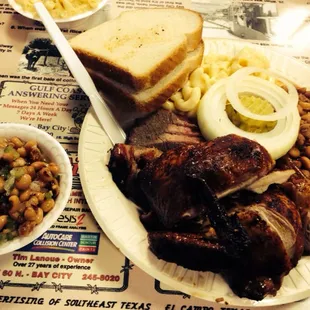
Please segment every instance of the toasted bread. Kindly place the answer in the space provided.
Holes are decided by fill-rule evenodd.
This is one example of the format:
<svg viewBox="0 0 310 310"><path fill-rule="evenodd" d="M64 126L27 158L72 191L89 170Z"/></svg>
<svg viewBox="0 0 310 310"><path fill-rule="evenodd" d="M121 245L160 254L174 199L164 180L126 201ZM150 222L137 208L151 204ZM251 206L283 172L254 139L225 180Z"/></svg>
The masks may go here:
<svg viewBox="0 0 310 310"><path fill-rule="evenodd" d="M122 13L118 18L104 23L77 36L69 41L71 45L85 66L91 69L102 72L106 77L127 85L137 91L151 87L154 85L177 66L187 57L187 53L196 49L200 43L201 39L203 21L200 15L196 12L184 9L172 9L145 9L129 11Z"/></svg>
<svg viewBox="0 0 310 310"><path fill-rule="evenodd" d="M136 91L127 86L113 80L109 78L97 71L87 68L96 85L100 90L117 104L121 104L122 109L126 108L126 110L135 110L141 112L151 112L161 107L162 104L174 93L183 86L191 72L201 64L204 52L204 45L202 40L201 42L195 50L188 53L186 58L173 70L164 77L157 83L154 86L141 91Z"/></svg>

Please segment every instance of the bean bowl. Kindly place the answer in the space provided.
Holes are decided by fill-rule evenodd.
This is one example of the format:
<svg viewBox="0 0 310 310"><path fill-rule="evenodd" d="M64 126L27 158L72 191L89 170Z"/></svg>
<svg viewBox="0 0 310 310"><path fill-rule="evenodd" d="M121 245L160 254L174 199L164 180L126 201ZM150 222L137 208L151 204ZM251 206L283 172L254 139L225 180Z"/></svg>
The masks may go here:
<svg viewBox="0 0 310 310"><path fill-rule="evenodd" d="M66 152L59 142L47 133L30 125L8 123L0 125L0 240L0 255L8 253L19 249L32 242L50 228L56 221L59 216L63 211L69 199L72 186L72 169L70 161ZM13 159L9 156L15 156Z"/></svg>

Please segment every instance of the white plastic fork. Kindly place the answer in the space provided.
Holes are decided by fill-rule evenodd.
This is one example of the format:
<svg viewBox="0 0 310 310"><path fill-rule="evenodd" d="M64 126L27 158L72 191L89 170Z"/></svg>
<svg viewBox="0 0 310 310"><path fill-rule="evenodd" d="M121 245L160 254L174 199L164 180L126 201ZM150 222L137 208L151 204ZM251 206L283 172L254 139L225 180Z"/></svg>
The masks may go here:
<svg viewBox="0 0 310 310"><path fill-rule="evenodd" d="M55 22L42 2L35 2L34 5L37 12L42 22L59 51L77 82L89 98L99 121L102 127L110 139L113 144L125 142L126 135L122 129L106 104L98 92L90 76L85 68Z"/></svg>

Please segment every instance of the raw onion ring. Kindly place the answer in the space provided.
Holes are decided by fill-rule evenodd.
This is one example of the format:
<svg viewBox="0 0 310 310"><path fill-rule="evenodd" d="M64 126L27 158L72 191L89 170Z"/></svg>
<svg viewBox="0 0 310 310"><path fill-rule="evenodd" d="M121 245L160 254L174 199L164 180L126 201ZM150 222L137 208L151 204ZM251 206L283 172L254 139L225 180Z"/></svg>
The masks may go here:
<svg viewBox="0 0 310 310"><path fill-rule="evenodd" d="M256 120L267 121L276 121L287 116L297 107L298 101L298 94L296 88L289 82L278 75L268 70L254 67L247 67L239 70L229 77L225 85L227 98L234 109L242 115ZM266 115L262 115L256 114L247 109L241 102L238 95L242 90L244 85L249 85L249 83L255 84L255 89L252 89L251 93L255 95L263 98L268 101L274 108L276 112ZM288 94L284 89L277 85L261 78L249 75L256 72L260 72L273 77L283 83L288 88ZM276 107L273 100L273 93L281 96L284 104L279 108ZM263 93L269 95L266 98ZM265 92L261 92L264 88Z"/></svg>
<svg viewBox="0 0 310 310"><path fill-rule="evenodd" d="M229 78L220 80L211 87L201 100L197 115L199 127L204 137L210 140L232 133L257 141L259 143L267 149L273 159L277 159L286 154L289 149L293 146L297 138L299 131L300 117L298 111L297 106L293 107L290 113L285 117L278 120L276 125L271 131L262 133L253 133L244 131L233 124L230 120L226 112L226 104L227 100L226 91L226 85ZM263 88L260 95L268 100L269 96L273 96L273 103L276 110L277 111L284 108L287 103L279 92L271 94L270 95L269 88ZM250 79L250 83L241 84L241 89L245 92L253 92L257 89Z"/></svg>

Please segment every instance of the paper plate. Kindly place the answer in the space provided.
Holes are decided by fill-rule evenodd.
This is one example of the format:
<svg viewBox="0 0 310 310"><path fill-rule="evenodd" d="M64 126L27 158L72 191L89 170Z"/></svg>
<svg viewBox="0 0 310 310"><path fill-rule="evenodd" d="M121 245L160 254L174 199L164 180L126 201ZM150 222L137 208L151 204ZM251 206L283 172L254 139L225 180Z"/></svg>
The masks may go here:
<svg viewBox="0 0 310 310"><path fill-rule="evenodd" d="M88 17L94 14L98 11L106 4L107 0L101 0L96 8L73 16L68 18L58 19L54 19L55 22L59 24L64 23L68 23L77 21ZM13 8L16 11L20 14L28 18L40 21L40 18L37 16L35 16L30 12L25 11L15 0L8 0L8 2Z"/></svg>
<svg viewBox="0 0 310 310"><path fill-rule="evenodd" d="M8 253L19 249L25 246L40 236L54 224L64 209L70 196L72 185L72 167L67 154L59 142L44 131L41 130L34 127L23 124L18 124L9 123L5 124L0 124L0 137L5 137L10 138L16 136L25 141L30 140L36 140L43 154L45 154L50 161L55 163L59 166L61 178L60 181L60 192L55 202L54 208L49 212L46 215L41 223L37 225L29 235L24 237L17 237L10 241L3 243L0 247L0 255Z"/></svg>
<svg viewBox="0 0 310 310"><path fill-rule="evenodd" d="M240 298L233 293L225 281L218 275L208 272L196 272L156 258L148 249L147 233L140 221L134 204L125 198L113 181L106 165L109 159L109 151L112 146L106 134L100 126L92 109L90 109L85 118L80 136L79 149L79 171L84 192L88 203L98 223L109 238L134 264L149 274L172 288L193 296L214 302L217 298L221 298L230 305L243 306L268 306L288 303L310 297L310 257L303 257L297 266L285 278L282 286L275 297L268 297L259 302L244 298ZM250 45L255 49L260 51L267 56L273 69L280 72L289 79L301 86L309 86L310 67L290 58L270 50ZM209 52L231 56L248 44L231 40L205 40L205 53Z"/></svg>

